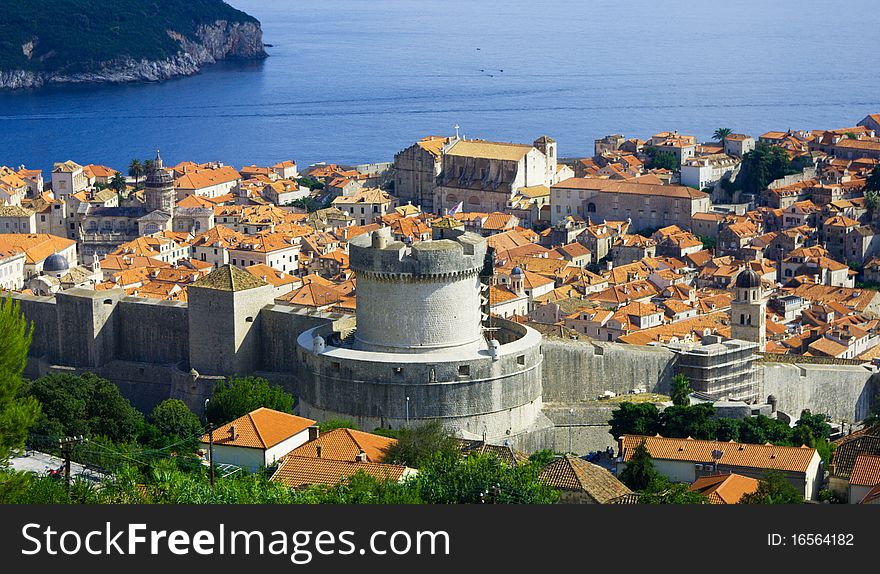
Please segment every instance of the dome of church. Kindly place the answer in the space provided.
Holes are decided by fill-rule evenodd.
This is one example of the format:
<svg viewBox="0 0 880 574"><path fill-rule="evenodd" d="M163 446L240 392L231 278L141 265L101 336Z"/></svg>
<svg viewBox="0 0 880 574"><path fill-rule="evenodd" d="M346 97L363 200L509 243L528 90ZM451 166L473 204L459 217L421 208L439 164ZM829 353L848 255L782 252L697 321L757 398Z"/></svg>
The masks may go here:
<svg viewBox="0 0 880 574"><path fill-rule="evenodd" d="M747 268L738 274L736 281L736 288L755 288L761 286L761 278L755 271L750 268Z"/></svg>
<svg viewBox="0 0 880 574"><path fill-rule="evenodd" d="M523 271L519 266L515 266L511 271L511 275L515 275L520 276L524 275Z"/></svg>
<svg viewBox="0 0 880 574"><path fill-rule="evenodd" d="M43 266L43 271L49 273L55 273L69 270L69 264L66 258L57 253L54 253L45 259Z"/></svg>
<svg viewBox="0 0 880 574"><path fill-rule="evenodd" d="M153 169L147 176L145 184L146 188L160 189L162 188L173 187L174 181L172 176L164 167L160 154L157 149L156 157L153 164Z"/></svg>

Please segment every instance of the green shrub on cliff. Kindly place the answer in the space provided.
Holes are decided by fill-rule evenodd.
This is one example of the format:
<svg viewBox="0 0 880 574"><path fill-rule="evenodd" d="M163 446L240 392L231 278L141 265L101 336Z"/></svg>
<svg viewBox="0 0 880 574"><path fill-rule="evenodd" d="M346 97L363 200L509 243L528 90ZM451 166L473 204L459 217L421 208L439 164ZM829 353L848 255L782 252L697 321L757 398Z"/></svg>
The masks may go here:
<svg viewBox="0 0 880 574"><path fill-rule="evenodd" d="M221 20L235 22L258 22L255 18L230 6L221 0L166 0L162 2L133 0L6 0L0 3L0 70L24 70L38 72L60 71L74 73L96 70L101 62L124 58L160 60L170 57L180 51L180 44L168 35L168 29L177 32L189 39L195 39L198 26Z"/></svg>

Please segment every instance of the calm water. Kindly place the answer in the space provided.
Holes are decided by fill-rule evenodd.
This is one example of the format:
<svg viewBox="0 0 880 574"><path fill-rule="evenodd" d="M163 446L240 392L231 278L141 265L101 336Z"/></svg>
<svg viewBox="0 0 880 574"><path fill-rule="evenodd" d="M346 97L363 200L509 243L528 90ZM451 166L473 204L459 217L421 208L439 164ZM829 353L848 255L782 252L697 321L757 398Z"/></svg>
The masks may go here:
<svg viewBox="0 0 880 574"><path fill-rule="evenodd" d="M124 168L132 157L146 157L158 145L167 161L217 159L237 166L293 158L302 166L318 160L345 163L390 160L395 152L426 134L449 134L457 122L466 136L528 142L544 132L558 139L560 155L590 155L594 138L613 132L642 137L673 128L707 140L718 126L758 134L771 129L840 127L854 124L867 113L880 112L880 75L876 73L878 9L874 0L827 1L785 0L688 1L684 0L577 1L413 0L231 0L232 4L260 18L271 57L260 63L221 63L198 76L152 85L70 87L0 94L0 164L50 168L52 162L69 159Z"/></svg>

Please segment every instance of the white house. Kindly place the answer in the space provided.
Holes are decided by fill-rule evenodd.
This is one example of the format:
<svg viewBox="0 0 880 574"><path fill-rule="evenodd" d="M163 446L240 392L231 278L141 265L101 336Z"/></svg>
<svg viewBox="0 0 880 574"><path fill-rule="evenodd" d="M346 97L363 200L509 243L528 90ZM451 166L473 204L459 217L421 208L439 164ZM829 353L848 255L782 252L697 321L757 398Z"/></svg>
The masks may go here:
<svg viewBox="0 0 880 574"><path fill-rule="evenodd" d="M218 428L213 431L213 455L215 464L229 464L241 467L253 472L263 467L271 467L277 461L298 447L310 440L310 435L315 436L317 430L316 421L267 408L262 407ZM208 454L210 437L207 433L201 437L201 448Z"/></svg>
<svg viewBox="0 0 880 574"><path fill-rule="evenodd" d="M806 500L815 500L823 480L823 470L820 456L814 448L740 443L731 442L643 436L635 435L625 435L619 438L620 448L617 469L618 476L623 472L638 446L644 441L645 445L653 460L654 468L673 482L692 483L702 476L721 473L734 473L761 480L771 470L780 472L789 483L800 491Z"/></svg>

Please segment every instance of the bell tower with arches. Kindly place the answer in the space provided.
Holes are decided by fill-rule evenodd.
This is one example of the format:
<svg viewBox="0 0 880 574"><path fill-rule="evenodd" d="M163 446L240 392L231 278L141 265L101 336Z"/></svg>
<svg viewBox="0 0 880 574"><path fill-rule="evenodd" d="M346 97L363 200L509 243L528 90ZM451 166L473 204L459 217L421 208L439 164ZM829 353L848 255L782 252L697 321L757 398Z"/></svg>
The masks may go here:
<svg viewBox="0 0 880 574"><path fill-rule="evenodd" d="M767 303L764 297L760 275L750 268L745 268L737 277L735 283L736 294L731 304L731 332L732 338L757 343L759 351L764 351L766 344L766 309Z"/></svg>

